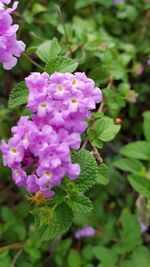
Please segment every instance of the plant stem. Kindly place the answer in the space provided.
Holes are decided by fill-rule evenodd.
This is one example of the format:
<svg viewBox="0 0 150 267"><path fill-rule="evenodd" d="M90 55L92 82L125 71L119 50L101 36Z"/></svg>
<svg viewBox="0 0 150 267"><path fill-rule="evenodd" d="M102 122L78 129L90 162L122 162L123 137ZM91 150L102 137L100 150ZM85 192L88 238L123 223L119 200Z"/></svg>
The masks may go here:
<svg viewBox="0 0 150 267"><path fill-rule="evenodd" d="M0 252L6 250L15 249L19 249L24 247L24 242L19 242L21 243L17 243L5 246L1 247L0 248Z"/></svg>
<svg viewBox="0 0 150 267"><path fill-rule="evenodd" d="M13 259L12 264L11 262L11 267L15 267L17 261L21 254L23 250L21 248L16 254Z"/></svg>
<svg viewBox="0 0 150 267"><path fill-rule="evenodd" d="M37 67L39 70L44 71L44 68L42 67L32 59L25 53L23 53L24 58L28 61L33 65Z"/></svg>
<svg viewBox="0 0 150 267"><path fill-rule="evenodd" d="M73 51L72 50L70 46L70 42L68 36L66 28L64 21L64 20L60 7L57 5L55 5L55 9L57 13L60 18L62 24L62 28L63 26L65 36L66 42L67 43L70 54L71 55Z"/></svg>

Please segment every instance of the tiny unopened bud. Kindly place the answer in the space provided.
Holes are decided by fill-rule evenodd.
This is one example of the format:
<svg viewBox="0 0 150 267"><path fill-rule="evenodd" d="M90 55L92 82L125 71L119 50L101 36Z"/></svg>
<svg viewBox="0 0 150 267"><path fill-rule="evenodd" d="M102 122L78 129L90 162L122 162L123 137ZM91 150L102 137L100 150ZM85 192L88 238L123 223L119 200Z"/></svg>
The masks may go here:
<svg viewBox="0 0 150 267"><path fill-rule="evenodd" d="M115 119L115 124L120 125L122 124L122 119L118 117Z"/></svg>

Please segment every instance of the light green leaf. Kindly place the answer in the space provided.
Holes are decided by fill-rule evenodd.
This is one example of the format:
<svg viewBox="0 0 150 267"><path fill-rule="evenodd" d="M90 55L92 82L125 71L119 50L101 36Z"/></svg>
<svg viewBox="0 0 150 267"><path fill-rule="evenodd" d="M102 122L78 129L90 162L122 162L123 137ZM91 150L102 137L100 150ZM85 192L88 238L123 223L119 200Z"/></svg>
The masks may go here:
<svg viewBox="0 0 150 267"><path fill-rule="evenodd" d="M39 46L36 52L36 53L41 60L46 63L48 63L50 59L55 58L57 57L61 50L61 47L60 47L57 39L55 38L52 40L50 40L46 41Z"/></svg>
<svg viewBox="0 0 150 267"><path fill-rule="evenodd" d="M150 267L150 254L147 248L143 246L140 246L136 248L130 258L131 258L130 260L126 260L122 263L121 267Z"/></svg>
<svg viewBox="0 0 150 267"><path fill-rule="evenodd" d="M107 185L109 183L108 172L108 166L106 164L102 164L98 166L98 173L96 181L99 185L100 184Z"/></svg>
<svg viewBox="0 0 150 267"><path fill-rule="evenodd" d="M73 250L69 253L68 257L68 261L67 259L68 265L70 267L81 267L82 266L81 263L81 258L79 252L75 251L77 250Z"/></svg>
<svg viewBox="0 0 150 267"><path fill-rule="evenodd" d="M134 264L132 265L135 267L150 267L150 254L149 250L145 247L143 246L139 246L141 247L136 248L133 253L132 256L132 260Z"/></svg>
<svg viewBox="0 0 150 267"><path fill-rule="evenodd" d="M74 194L73 193L67 201L67 203L73 211L79 213L83 213L90 212L93 208L93 207L92 203L90 199L84 195Z"/></svg>
<svg viewBox="0 0 150 267"><path fill-rule="evenodd" d="M40 14L38 13L45 12L47 10L46 6L42 5L39 3L35 3L32 8L32 14L35 15Z"/></svg>
<svg viewBox="0 0 150 267"><path fill-rule="evenodd" d="M121 265L121 267L136 267L133 265L133 261L131 260L125 260Z"/></svg>
<svg viewBox="0 0 150 267"><path fill-rule="evenodd" d="M11 258L9 257L5 257L7 258L1 259L0 263L0 267L5 267L3 266L7 267L10 267L11 265Z"/></svg>
<svg viewBox="0 0 150 267"><path fill-rule="evenodd" d="M82 250L82 257L87 261L91 261L93 257L93 248L92 244L87 244L89 245L84 246Z"/></svg>
<svg viewBox="0 0 150 267"><path fill-rule="evenodd" d="M147 111L143 113L144 118L143 129L146 140L146 141L150 143L150 111Z"/></svg>
<svg viewBox="0 0 150 267"><path fill-rule="evenodd" d="M107 248L102 246L97 246L93 248L93 252L96 258L101 261L103 267L115 267L117 261L117 257L114 253L114 252Z"/></svg>
<svg viewBox="0 0 150 267"><path fill-rule="evenodd" d="M87 7L87 6L97 2L97 0L88 0L84 1L82 0L77 0L75 4L75 8L78 9Z"/></svg>
<svg viewBox="0 0 150 267"><path fill-rule="evenodd" d="M132 174L134 175L130 175L129 174L128 179L133 188L139 193L146 197L150 197L150 180L147 178L143 176Z"/></svg>
<svg viewBox="0 0 150 267"><path fill-rule="evenodd" d="M61 203L56 209L56 217L54 221L49 225L40 227L39 230L39 238L43 240L43 241L50 240L65 233L70 227L72 222L72 219L73 215L71 210L65 203Z"/></svg>
<svg viewBox="0 0 150 267"><path fill-rule="evenodd" d="M143 164L138 160L136 159L121 158L114 160L112 163L113 166L123 171L127 171L133 173L139 173L139 174L143 172L145 172L145 168Z"/></svg>
<svg viewBox="0 0 150 267"><path fill-rule="evenodd" d="M80 164L81 171L79 176L75 181L76 184L81 192L84 192L93 186L96 182L97 174L98 174L97 165L95 158L93 157L89 151L82 149L78 152L74 152L72 156L72 159L74 163L76 163Z"/></svg>
<svg viewBox="0 0 150 267"><path fill-rule="evenodd" d="M150 158L150 144L145 141L136 141L126 145L120 149L120 152L121 154L130 158L132 158L144 160L149 160Z"/></svg>
<svg viewBox="0 0 150 267"><path fill-rule="evenodd" d="M127 208L122 211L121 218L120 217L121 223L123 228L120 234L121 238L121 244L124 250L124 252L129 252L133 250L134 248L142 243L141 235L141 231L137 216L133 214Z"/></svg>
<svg viewBox="0 0 150 267"><path fill-rule="evenodd" d="M27 102L28 97L28 93L29 93L27 88L24 82L20 82L22 83L17 84L12 90L9 96L8 107L10 109L16 108L17 107L23 104L26 104Z"/></svg>
<svg viewBox="0 0 150 267"><path fill-rule="evenodd" d="M98 134L98 138L103 141L108 142L106 141L111 141L116 136L119 131L121 127L120 125L116 125L113 120L114 119L112 119L108 117L104 116L98 120L95 125L95 128Z"/></svg>
<svg viewBox="0 0 150 267"><path fill-rule="evenodd" d="M75 60L62 56L57 56L59 57L52 58L48 63L45 68L45 71L50 74L54 73L55 72L60 72L64 73L67 72L71 72L75 71L76 67L77 69L78 64Z"/></svg>

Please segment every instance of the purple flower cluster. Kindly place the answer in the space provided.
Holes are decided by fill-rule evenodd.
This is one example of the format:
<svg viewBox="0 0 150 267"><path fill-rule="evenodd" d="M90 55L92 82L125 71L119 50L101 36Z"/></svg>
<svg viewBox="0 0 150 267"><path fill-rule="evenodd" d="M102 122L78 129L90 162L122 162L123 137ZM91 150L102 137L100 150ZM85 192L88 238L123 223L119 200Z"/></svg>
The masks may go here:
<svg viewBox="0 0 150 267"><path fill-rule="evenodd" d="M84 225L82 228L77 230L75 234L76 239L79 239L83 237L91 237L95 235L95 229L92 227L88 225Z"/></svg>
<svg viewBox="0 0 150 267"><path fill-rule="evenodd" d="M3 140L1 144L1 150L3 154L3 161L5 166L9 166L12 170L12 176L16 184L24 187L30 192L35 193L38 191L42 192L47 198L53 195L52 188L61 183L63 177L67 175L70 179L74 179L78 177L80 172L80 166L77 164L72 164L71 160L70 149L79 149L81 141L80 138L80 133L85 131L87 127L85 119L90 117L90 113L89 110L95 108L96 104L100 102L102 98L101 90L95 87L94 81L88 78L84 73L75 73L74 75L69 73L55 73L50 76L46 73L32 73L26 80L26 84L29 90L28 102L27 107L34 113L29 117L22 116L18 123L18 125L12 128L13 137L9 140L8 144Z"/></svg>
<svg viewBox="0 0 150 267"><path fill-rule="evenodd" d="M22 41L18 41L16 38L16 30L17 32L19 26L16 24L12 25L12 18L10 14L17 8L18 2L14 2L13 7L11 8L5 8L7 7L3 4L8 4L12 1L8 0L0 0L0 61L3 65L4 69L8 70L12 68L16 65L17 61L17 57L20 57L21 53L25 50L25 45Z"/></svg>

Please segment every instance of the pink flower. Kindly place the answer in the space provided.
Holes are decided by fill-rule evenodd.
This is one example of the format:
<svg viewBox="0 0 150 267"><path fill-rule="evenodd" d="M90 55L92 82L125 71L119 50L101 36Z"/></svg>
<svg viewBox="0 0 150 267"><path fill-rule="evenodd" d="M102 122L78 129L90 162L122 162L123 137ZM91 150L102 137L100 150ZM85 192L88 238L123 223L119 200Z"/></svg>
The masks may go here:
<svg viewBox="0 0 150 267"><path fill-rule="evenodd" d="M76 239L79 239L83 237L91 237L95 235L95 229L92 227L88 225L84 225L82 228L77 230L75 234Z"/></svg>
<svg viewBox="0 0 150 267"><path fill-rule="evenodd" d="M17 58L20 57L21 53L25 50L25 45L22 41L18 41L16 35L16 30L17 32L19 26L15 24L16 25L12 25L13 22L10 13L11 13L17 8L18 2L14 2L14 4L12 8L5 8L5 5L4 7L3 3L7 4L11 2L6 0L5 1L1 1L0 6L0 61L3 65L4 69L9 70L15 66L17 62Z"/></svg>
<svg viewBox="0 0 150 267"><path fill-rule="evenodd" d="M150 66L150 57L148 57L147 61L147 65Z"/></svg>

